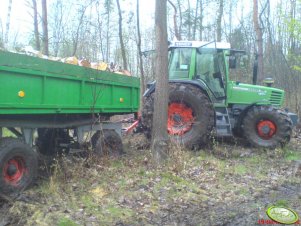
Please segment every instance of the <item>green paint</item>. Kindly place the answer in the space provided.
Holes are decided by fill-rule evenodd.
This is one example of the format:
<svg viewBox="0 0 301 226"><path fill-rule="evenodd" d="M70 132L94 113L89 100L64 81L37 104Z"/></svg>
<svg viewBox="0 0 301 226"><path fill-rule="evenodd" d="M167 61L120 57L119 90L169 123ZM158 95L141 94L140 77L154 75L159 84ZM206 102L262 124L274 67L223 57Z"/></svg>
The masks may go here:
<svg viewBox="0 0 301 226"><path fill-rule="evenodd" d="M215 49L211 46L198 49L193 43L193 47L185 46L171 48L170 55L169 74L169 78L173 80L192 80L203 85L215 107L227 107L232 104L245 105L264 105L283 106L285 92L280 89L270 87L255 85L240 83L235 81L231 81L229 77L229 48L221 49ZM190 66L185 70L181 67L185 58L185 64ZM218 76L217 72L221 73L222 81ZM191 60L187 64L187 59ZM220 99L225 96L224 100ZM190 53L191 57L187 57Z"/></svg>
<svg viewBox="0 0 301 226"><path fill-rule="evenodd" d="M24 55L0 51L0 99L0 114L43 114L66 113L126 113L137 112L139 108L139 103L140 83L138 78L126 76L58 62L43 59ZM24 97L19 96L21 90L25 93Z"/></svg>

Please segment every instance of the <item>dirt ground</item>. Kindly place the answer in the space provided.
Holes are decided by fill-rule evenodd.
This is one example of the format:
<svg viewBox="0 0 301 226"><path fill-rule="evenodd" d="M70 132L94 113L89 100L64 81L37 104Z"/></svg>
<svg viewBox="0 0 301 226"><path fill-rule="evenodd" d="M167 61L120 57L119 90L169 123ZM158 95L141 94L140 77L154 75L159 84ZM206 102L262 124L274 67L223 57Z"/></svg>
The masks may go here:
<svg viewBox="0 0 301 226"><path fill-rule="evenodd" d="M0 201L0 226L13 225L57 225L61 226L86 225L221 225L259 225L261 219L269 219L265 212L270 205L279 205L288 207L294 210L301 216L301 138L296 137L285 148L273 150L254 149L243 143L231 140L226 142L213 141L211 146L197 152L185 151L178 147L173 147L170 154L170 160L163 166L155 168L151 158L151 154L144 142L143 137L135 135L125 138L126 153L123 157L98 159L94 156L82 158L75 156L67 156L52 160L52 166L48 167L42 162L40 175L35 185L14 199Z"/></svg>

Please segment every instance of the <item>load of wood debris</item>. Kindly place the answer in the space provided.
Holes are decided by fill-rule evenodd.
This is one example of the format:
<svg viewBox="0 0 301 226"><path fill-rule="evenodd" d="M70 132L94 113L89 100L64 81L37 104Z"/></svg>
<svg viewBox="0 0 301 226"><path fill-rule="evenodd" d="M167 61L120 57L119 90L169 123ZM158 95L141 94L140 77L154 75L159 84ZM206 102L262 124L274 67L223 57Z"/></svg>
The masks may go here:
<svg viewBox="0 0 301 226"><path fill-rule="evenodd" d="M31 46L27 46L23 48L22 48L20 52L24 54L49 60L56 61L79 66L90 68L102 71L107 71L129 76L131 76L131 73L127 70L125 70L120 67L112 62L109 64L105 62L99 61L101 62L90 62L86 59L85 58L79 59L78 58L74 56L65 58L55 57L43 55L40 51L34 50Z"/></svg>

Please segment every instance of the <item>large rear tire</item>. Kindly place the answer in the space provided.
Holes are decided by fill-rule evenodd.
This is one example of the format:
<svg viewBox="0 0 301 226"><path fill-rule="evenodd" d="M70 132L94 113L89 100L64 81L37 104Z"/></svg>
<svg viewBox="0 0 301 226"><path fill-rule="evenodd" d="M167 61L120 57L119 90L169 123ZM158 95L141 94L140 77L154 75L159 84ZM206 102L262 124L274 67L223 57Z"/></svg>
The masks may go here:
<svg viewBox="0 0 301 226"><path fill-rule="evenodd" d="M270 148L272 149L278 146L283 146L288 143L291 137L292 131L292 122L288 115L284 111L275 108L271 106L253 106L248 112L243 121L243 129L245 138L254 146L257 147Z"/></svg>
<svg viewBox="0 0 301 226"><path fill-rule="evenodd" d="M8 195L12 195L21 191L22 191L32 184L37 174L38 162L37 156L35 152L30 146L26 144L22 141L16 138L2 138L0 141L0 191Z"/></svg>
<svg viewBox="0 0 301 226"><path fill-rule="evenodd" d="M181 84L169 84L169 94L168 117L168 121L167 130L172 141L189 149L196 149L208 143L208 139L214 126L214 112L213 107L208 97L199 89L193 85ZM154 92L152 94L144 98L144 107L142 111L142 124L145 129L145 134L147 138L151 138L154 104Z"/></svg>

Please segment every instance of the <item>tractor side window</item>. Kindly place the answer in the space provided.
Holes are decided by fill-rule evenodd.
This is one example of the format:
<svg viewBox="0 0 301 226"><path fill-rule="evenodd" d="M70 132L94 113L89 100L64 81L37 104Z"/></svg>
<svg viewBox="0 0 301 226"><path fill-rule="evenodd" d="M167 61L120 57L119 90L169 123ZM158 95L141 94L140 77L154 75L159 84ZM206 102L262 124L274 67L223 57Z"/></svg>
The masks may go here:
<svg viewBox="0 0 301 226"><path fill-rule="evenodd" d="M191 58L192 50L191 48L178 48L171 50L170 58L169 77L172 78L189 78L189 71Z"/></svg>
<svg viewBox="0 0 301 226"><path fill-rule="evenodd" d="M220 70L222 70L218 57L218 54L214 51L207 50L197 54L196 71L196 75L207 84L207 85L214 95L217 98L226 96L225 95L225 93L222 77L224 73Z"/></svg>

